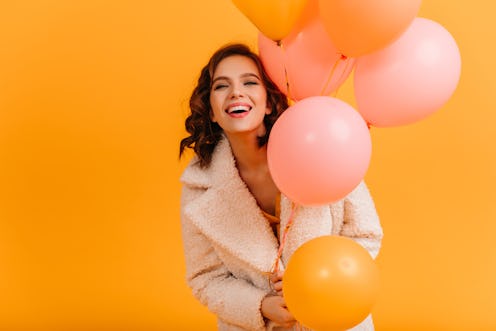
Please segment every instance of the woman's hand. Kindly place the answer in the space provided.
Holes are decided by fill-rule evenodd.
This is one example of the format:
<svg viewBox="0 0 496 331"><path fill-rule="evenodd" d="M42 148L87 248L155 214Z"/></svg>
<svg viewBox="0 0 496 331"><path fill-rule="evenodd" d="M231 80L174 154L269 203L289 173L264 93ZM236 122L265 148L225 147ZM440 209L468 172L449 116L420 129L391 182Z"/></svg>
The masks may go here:
<svg viewBox="0 0 496 331"><path fill-rule="evenodd" d="M296 321L292 315L287 309L285 301L283 297L282 288L282 280L283 272L278 272L271 275L269 280L273 292L267 296L262 300L261 309L262 315L266 318L285 328L289 328L294 325Z"/></svg>
<svg viewBox="0 0 496 331"><path fill-rule="evenodd" d="M293 326L296 321L289 311L287 309L286 304L283 297L278 295L272 295L270 294L262 300L261 309L262 315L266 318L285 328L289 328Z"/></svg>
<svg viewBox="0 0 496 331"><path fill-rule="evenodd" d="M277 295L282 296L283 296L282 291L282 282L283 272L279 271L276 273L271 274L270 278L269 278L271 290L272 289Z"/></svg>

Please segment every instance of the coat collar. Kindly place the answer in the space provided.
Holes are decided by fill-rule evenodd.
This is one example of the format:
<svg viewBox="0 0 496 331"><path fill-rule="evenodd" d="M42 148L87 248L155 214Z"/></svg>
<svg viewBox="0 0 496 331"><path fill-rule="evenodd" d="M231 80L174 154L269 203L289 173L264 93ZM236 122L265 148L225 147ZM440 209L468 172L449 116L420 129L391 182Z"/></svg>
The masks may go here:
<svg viewBox="0 0 496 331"><path fill-rule="evenodd" d="M209 167L204 169L200 168L197 161L193 160L183 173L181 180L183 184L193 187L206 189L204 193L184 207L184 213L209 239L229 252L262 272L270 272L277 256L278 242L260 208L244 182L239 175L228 140L223 137L216 147ZM304 242L311 239L322 235L331 233L332 221L330 210L328 206L298 208L293 225L289 233L282 257L282 268L294 251ZM292 204L288 198L282 195L281 200L281 222L280 227L282 233L290 217Z"/></svg>

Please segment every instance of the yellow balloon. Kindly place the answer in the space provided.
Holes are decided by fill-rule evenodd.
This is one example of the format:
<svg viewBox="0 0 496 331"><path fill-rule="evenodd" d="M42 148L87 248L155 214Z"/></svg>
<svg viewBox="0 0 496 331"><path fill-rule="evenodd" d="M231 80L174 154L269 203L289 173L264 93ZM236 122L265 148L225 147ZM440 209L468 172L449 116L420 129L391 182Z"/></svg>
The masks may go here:
<svg viewBox="0 0 496 331"><path fill-rule="evenodd" d="M379 271L374 261L368 252L361 246L350 238L335 236L324 236L310 240L297 249L290 259L283 277L283 293L288 309L299 322L306 326L319 331L341 331L346 330L358 324L365 319L371 310L379 291Z"/></svg>
<svg viewBox="0 0 496 331"><path fill-rule="evenodd" d="M279 41L288 35L302 13L308 0L231 0L236 6L246 17L250 19L255 26L266 36L272 40Z"/></svg>

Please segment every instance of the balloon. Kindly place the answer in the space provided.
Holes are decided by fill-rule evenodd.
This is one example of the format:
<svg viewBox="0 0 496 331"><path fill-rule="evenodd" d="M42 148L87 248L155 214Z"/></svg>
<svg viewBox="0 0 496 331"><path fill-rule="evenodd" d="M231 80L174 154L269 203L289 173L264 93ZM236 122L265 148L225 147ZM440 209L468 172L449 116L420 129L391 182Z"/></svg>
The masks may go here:
<svg viewBox="0 0 496 331"><path fill-rule="evenodd" d="M269 75L283 93L293 100L300 100L310 96L329 95L343 84L352 71L355 60L350 58L343 58L329 38L318 15L317 1L312 1L309 5L302 16L302 22L298 22L299 30L293 30L290 35L282 40L282 47L262 34L259 34L258 44L260 56Z"/></svg>
<svg viewBox="0 0 496 331"><path fill-rule="evenodd" d="M379 293L380 280L377 266L372 258L364 248L350 238L335 236L324 236L310 240L299 247L291 257L289 261L283 277L283 293L288 309L299 323L316 330L337 331L346 330L360 323L369 315Z"/></svg>
<svg viewBox="0 0 496 331"><path fill-rule="evenodd" d="M269 138L267 154L269 169L275 183L279 190L295 202L304 205L318 205L327 204L343 198L355 188L365 176L371 157L371 138L366 124L360 115L353 108L343 101L331 97L318 96L307 98L296 103L287 109L276 122L273 127Z"/></svg>
<svg viewBox="0 0 496 331"><path fill-rule="evenodd" d="M305 25L307 25L311 20L316 19L319 15L319 13L318 0L307 0L306 6L305 6L303 11L299 18L293 26L293 27L290 34L294 34L303 29Z"/></svg>
<svg viewBox="0 0 496 331"><path fill-rule="evenodd" d="M461 69L461 59L459 50L455 41L449 32L436 22L423 18L416 18L407 31L394 43L382 50L358 59L354 78L355 94L359 112L371 124L378 127L389 127L413 123L425 118L443 106L454 92L459 80Z"/></svg>
<svg viewBox="0 0 496 331"><path fill-rule="evenodd" d="M280 40L287 36L303 11L308 0L231 0L241 12L252 21L252 22L263 34L276 41Z"/></svg>
<svg viewBox="0 0 496 331"><path fill-rule="evenodd" d="M347 56L354 57L360 56L382 48L395 40L405 31L416 16L420 8L421 0L319 0L320 14L325 27L331 39L341 53Z"/></svg>

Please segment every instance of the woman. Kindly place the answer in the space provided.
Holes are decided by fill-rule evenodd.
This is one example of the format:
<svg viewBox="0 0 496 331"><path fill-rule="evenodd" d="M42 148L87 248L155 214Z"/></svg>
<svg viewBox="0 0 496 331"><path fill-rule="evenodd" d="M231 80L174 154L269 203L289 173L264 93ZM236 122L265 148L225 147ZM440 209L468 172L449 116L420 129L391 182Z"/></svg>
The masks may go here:
<svg viewBox="0 0 496 331"><path fill-rule="evenodd" d="M187 271L187 280L195 296L218 317L219 330L286 330L295 326L295 319L286 308L282 291L282 271L292 253L304 242L323 235L338 234L356 239L375 257L379 250L382 231L371 198L363 182L343 200L328 206L299 208L282 251L282 255L278 263L281 272L271 273L278 256L280 233L279 228L284 229L293 205L275 186L267 165L267 140L274 122L287 107L287 99L276 87L266 73L257 55L244 45L234 44L219 49L203 69L190 100L191 113L186 120L186 129L189 135L180 142L180 155L187 148L192 148L196 155L182 175L181 219ZM355 328L359 330L374 330L370 317Z"/></svg>

